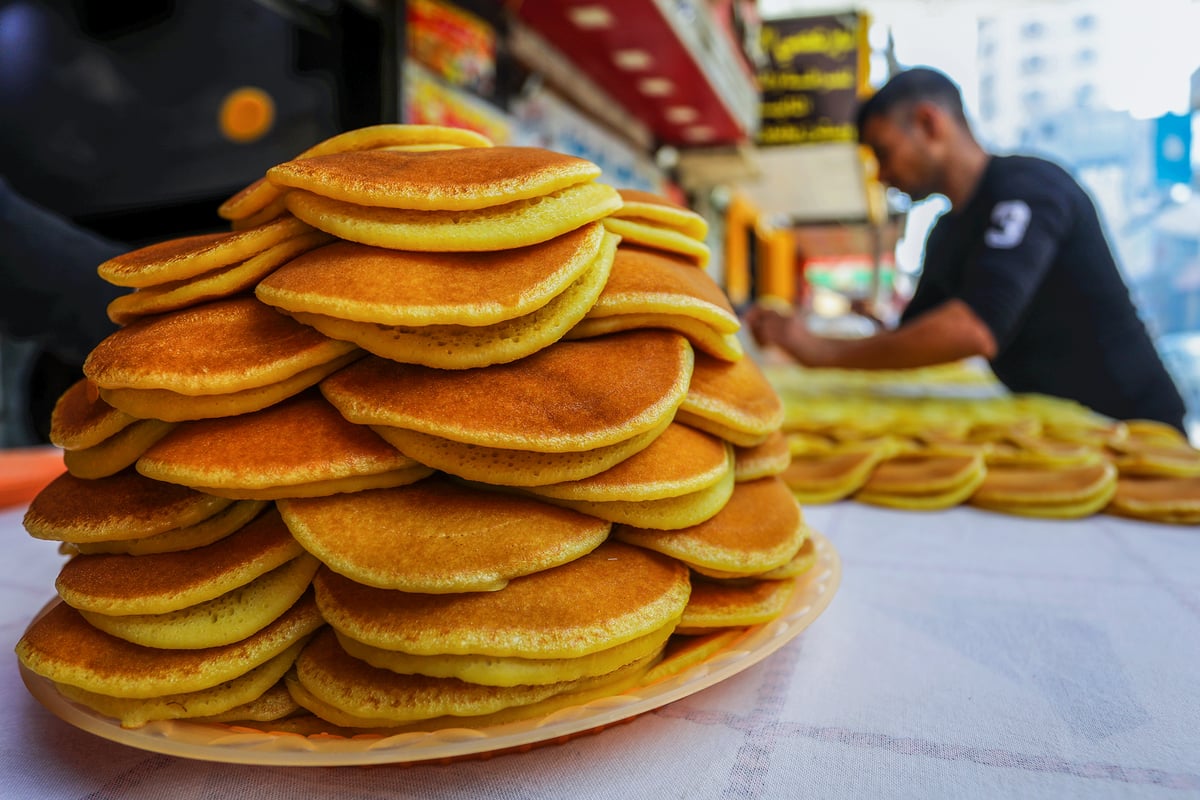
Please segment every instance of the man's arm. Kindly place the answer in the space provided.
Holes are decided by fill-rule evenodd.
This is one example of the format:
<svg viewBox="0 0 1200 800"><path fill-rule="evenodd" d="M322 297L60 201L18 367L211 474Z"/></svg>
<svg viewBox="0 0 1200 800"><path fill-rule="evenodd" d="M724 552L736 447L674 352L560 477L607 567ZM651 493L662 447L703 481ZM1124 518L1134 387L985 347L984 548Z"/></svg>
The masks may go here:
<svg viewBox="0 0 1200 800"><path fill-rule="evenodd" d="M817 336L809 332L802 317L783 315L776 311L756 306L747 314L746 322L759 346L776 345L798 361L808 366L872 369L912 368L951 362L973 356L994 357L997 346L991 331L966 304L958 300L948 300L893 330L858 339L837 339Z"/></svg>

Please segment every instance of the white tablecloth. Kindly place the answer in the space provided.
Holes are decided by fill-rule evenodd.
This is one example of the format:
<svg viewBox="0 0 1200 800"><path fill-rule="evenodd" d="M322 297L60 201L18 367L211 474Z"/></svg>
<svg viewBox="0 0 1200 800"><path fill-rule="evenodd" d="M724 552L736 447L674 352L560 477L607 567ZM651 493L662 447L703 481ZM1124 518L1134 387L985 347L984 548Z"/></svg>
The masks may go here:
<svg viewBox="0 0 1200 800"><path fill-rule="evenodd" d="M295 768L240 766L176 758L115 744L72 727L45 711L23 688L14 655L0 660L0 798L239 798L581 798L937 798L1200 797L1200 530L1141 524L1103 516L1080 522L1033 521L963 509L940 513L895 512L843 503L806 509L808 520L834 543L843 558L843 581L829 609L805 633L757 665L709 689L607 730L525 752L445 765ZM34 613L53 596L52 582L62 561L53 543L34 541L20 528L21 511L0 512L0 619L9 651Z"/></svg>

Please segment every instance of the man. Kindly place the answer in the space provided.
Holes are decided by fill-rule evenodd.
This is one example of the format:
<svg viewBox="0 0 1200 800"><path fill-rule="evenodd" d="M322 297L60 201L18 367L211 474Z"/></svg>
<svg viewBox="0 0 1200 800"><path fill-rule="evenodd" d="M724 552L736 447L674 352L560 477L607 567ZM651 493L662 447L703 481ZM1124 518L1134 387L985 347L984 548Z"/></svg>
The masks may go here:
<svg viewBox="0 0 1200 800"><path fill-rule="evenodd" d="M745 320L759 345L776 344L806 365L869 368L921 367L976 356L986 357L998 378L1012 391L1042 393L1073 399L1116 419L1156 419L1183 430L1185 406L1141 322L1106 241L1096 210L1087 194L1063 169L1045 160L1022 156L992 156L977 143L966 120L958 87L941 72L918 67L897 75L860 107L857 120L860 140L875 152L881 180L918 201L939 192L952 204L929 234L922 275L896 329L858 340L820 338L807 331L803 318L756 306Z"/></svg>

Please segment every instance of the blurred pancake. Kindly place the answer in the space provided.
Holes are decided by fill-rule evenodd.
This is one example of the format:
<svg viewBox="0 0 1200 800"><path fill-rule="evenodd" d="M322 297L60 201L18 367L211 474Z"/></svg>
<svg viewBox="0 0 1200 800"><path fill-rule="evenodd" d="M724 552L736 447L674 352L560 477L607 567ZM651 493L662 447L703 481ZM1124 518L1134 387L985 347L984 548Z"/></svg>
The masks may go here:
<svg viewBox="0 0 1200 800"><path fill-rule="evenodd" d="M348 422L314 389L262 410L248 414L181 424L138 459L137 468L143 475L157 480L189 486L210 494L238 499L268 499L315 496L410 483L428 475L431 470L399 452L366 427Z"/></svg>
<svg viewBox="0 0 1200 800"><path fill-rule="evenodd" d="M311 251L280 268L257 285L256 294L263 302L288 312L305 312L343 320L394 326L458 325L486 326L523 316L543 306L586 273L600 253L606 233L597 221L543 243L510 250L480 253L418 253L374 247L343 241Z"/></svg>
<svg viewBox="0 0 1200 800"><path fill-rule="evenodd" d="M282 242L313 230L308 224L290 216L271 221L265 225L244 231L203 234L166 240L122 254L100 264L97 270L101 278L117 286L143 288L184 280L215 270L244 262Z"/></svg>
<svg viewBox="0 0 1200 800"><path fill-rule="evenodd" d="M118 719L124 728L135 728L155 720L210 718L238 709L247 709L235 715L234 719L247 719L241 713L254 713L248 708L275 686L279 685L284 676L292 667L304 643L298 642L280 654L240 675L210 688L140 699L108 696L63 683L56 683L57 690L69 700L87 706L103 715Z"/></svg>
<svg viewBox="0 0 1200 800"><path fill-rule="evenodd" d="M57 400L51 415L49 437L52 443L66 450L76 450L89 448L98 445L134 422L137 418L113 408L100 397L98 388L82 377L69 387Z"/></svg>
<svg viewBox="0 0 1200 800"><path fill-rule="evenodd" d="M1135 476L1119 475L1116 491L1107 509L1109 513L1150 521L1181 524L1200 524L1200 477Z"/></svg>
<svg viewBox="0 0 1200 800"><path fill-rule="evenodd" d="M561 342L518 361L466 371L453 371L396 363L371 356L323 380L320 391L353 423L404 428L468 444L544 452L579 452L622 442L654 428L673 415L685 393L692 373L692 349L684 337L660 331L638 331L578 342Z"/></svg>
<svg viewBox="0 0 1200 800"><path fill-rule="evenodd" d="M362 586L323 567L314 580L320 609L326 620L342 634L375 647L420 655L465 654L529 658L573 658L603 650L651 633L677 618L686 604L690 586L686 567L677 561L643 549L611 541L566 564L514 579L500 591L433 595L402 592Z"/></svg>
<svg viewBox="0 0 1200 800"><path fill-rule="evenodd" d="M654 500L684 495L707 488L721 481L732 467L728 445L720 439L680 424L672 423L649 446L605 471L584 479L537 486L529 491L540 496L593 502Z"/></svg>
<svg viewBox="0 0 1200 800"><path fill-rule="evenodd" d="M183 309L206 302L238 294L255 286L258 282L295 257L330 241L332 237L317 231L311 231L285 240L237 264L220 268L189 278L139 289L110 301L107 309L109 318L115 323L123 325L145 316Z"/></svg>
<svg viewBox="0 0 1200 800"><path fill-rule="evenodd" d="M694 582L692 594L676 631L682 634L704 634L716 629L764 624L781 615L795 591L795 579L779 580L729 581L698 580Z"/></svg>
<svg viewBox="0 0 1200 800"><path fill-rule="evenodd" d="M400 428L381 426L371 426L375 432L403 453L437 470L479 483L518 487L539 486L583 479L607 470L633 456L653 443L673 421L667 416L655 427L623 441L589 450L556 453L493 447L465 443Z"/></svg>
<svg viewBox="0 0 1200 800"><path fill-rule="evenodd" d="M1082 466L1096 463L1104 457L1098 448L1092 446L1041 438L1018 436L991 442L984 454L985 461L989 468L993 466L1017 466L1053 468Z"/></svg>
<svg viewBox="0 0 1200 800"><path fill-rule="evenodd" d="M816 504L831 503L849 496L861 489L883 457L883 453L877 448L868 447L839 450L825 453L816 452L793 455L788 467L780 474L781 478L802 504Z"/></svg>
<svg viewBox="0 0 1200 800"><path fill-rule="evenodd" d="M360 206L297 190L288 191L286 205L294 215L321 230L343 239L381 247L419 251L487 251L515 248L543 242L576 229L606 216L619 206L620 198L610 186L597 183L582 183L536 198L519 200L476 210L460 211L427 211Z"/></svg>
<svg viewBox="0 0 1200 800"><path fill-rule="evenodd" d="M283 653L318 629L324 623L309 592L281 617L253 635L230 645L196 650L178 650L146 647L129 643L98 630L87 622L78 611L63 603L58 604L32 624L17 644L17 656L26 668L53 681L111 697L149 698L208 689L241 676Z"/></svg>
<svg viewBox="0 0 1200 800"><path fill-rule="evenodd" d="M499 591L513 578L561 565L588 553L607 539L609 523L512 494L480 491L435 476L406 487L366 491L350 496L279 501L279 511L298 542L334 571L364 585L408 592L437 593Z"/></svg>
<svg viewBox="0 0 1200 800"><path fill-rule="evenodd" d="M1123 476L1200 477L1200 453L1181 437L1173 439L1160 435L1131 435L1122 441L1108 444L1110 458Z"/></svg>
<svg viewBox="0 0 1200 800"><path fill-rule="evenodd" d="M417 149L430 146L467 147L492 147L491 141L481 134L466 129L432 125L382 124L359 128L333 136L305 150L297 158L315 157L335 153L397 147ZM218 209L218 214L224 219L241 220L264 211L283 195L283 190L267 181L265 177L254 182L224 202Z"/></svg>
<svg viewBox="0 0 1200 800"><path fill-rule="evenodd" d="M659 531L620 525L614 529L613 536L618 540L673 556L701 574L723 578L755 575L783 566L794 557L805 539L806 533L798 504L782 481L774 476L737 485L725 506L708 520L683 530Z"/></svg>
<svg viewBox="0 0 1200 800"><path fill-rule="evenodd" d="M231 500L208 495L188 488L151 480L129 469L112 476L91 480L77 478L68 473L61 475L44 488L32 501L23 520L24 527L34 538L77 543L139 539L196 524L216 514L231 504Z"/></svg>
<svg viewBox="0 0 1200 800"><path fill-rule="evenodd" d="M64 451L64 462L69 472L77 477L91 479L111 476L131 465L152 445L172 430L176 424L152 419L142 419L128 426L101 442L88 448Z"/></svg>
<svg viewBox="0 0 1200 800"><path fill-rule="evenodd" d="M570 333L570 339L639 327L664 327L677 330L692 339L693 344L719 358L735 360L741 356L740 345L732 334L738 331L740 324L725 294L707 273L672 255L622 244L619 248L607 284L583 321Z"/></svg>
<svg viewBox="0 0 1200 800"><path fill-rule="evenodd" d="M747 447L735 447L735 473L737 482L744 482L783 473L791 463L791 454L788 441L783 432L777 430L768 435L767 439L758 445Z"/></svg>
<svg viewBox="0 0 1200 800"><path fill-rule="evenodd" d="M695 356L695 366L689 388L676 416L676 420L716 435L738 446L748 447L760 444L783 423L783 404L756 362L749 357L730 363L698 351Z"/></svg>
<svg viewBox="0 0 1200 800"><path fill-rule="evenodd" d="M261 515L234 533L210 545L185 551L136 556L121 554L78 555L63 565L55 586L63 600L76 609L112 615L163 614L205 602L247 584L304 552L274 510Z"/></svg>
<svg viewBox="0 0 1200 800"><path fill-rule="evenodd" d="M934 510L952 507L965 502L985 480L986 472L981 451L970 454L951 455L931 454L909 454L890 458L878 464L865 484L853 496L860 502L888 507L916 510Z"/></svg>
<svg viewBox="0 0 1200 800"><path fill-rule="evenodd" d="M674 620L658 630L608 649L575 658L536 659L513 657L458 655L413 655L369 646L339 634L338 642L348 654L378 668L402 674L411 674L442 678L454 678L471 683L494 686L538 685L598 676L610 673L630 663L659 653L676 626Z"/></svg>
<svg viewBox="0 0 1200 800"><path fill-rule="evenodd" d="M618 190L623 202L622 208L613 214L615 218L638 220L672 229L702 242L708 234L708 224L704 217L687 207L673 202L658 194L634 189L623 188Z"/></svg>
<svg viewBox="0 0 1200 800"><path fill-rule="evenodd" d="M540 148L507 146L443 151L362 150L301 158L274 166L266 172L268 181L279 187L303 190L317 196L360 206L426 211L472 211L546 196L569 187L591 182L601 174L600 168L588 160Z"/></svg>
<svg viewBox="0 0 1200 800"><path fill-rule="evenodd" d="M82 610L83 617L96 628L126 641L150 647L173 649L198 649L230 644L250 636L276 619L289 609L309 587L319 562L309 554L302 554L245 584L210 600L163 614L110 615Z"/></svg>
<svg viewBox="0 0 1200 800"><path fill-rule="evenodd" d="M1117 488L1117 469L1108 462L1099 461L1090 465L1047 468L1008 466L988 466L985 478L970 499L972 505L1012 514L1057 518L1080 518L1099 512L1110 502Z"/></svg>
<svg viewBox="0 0 1200 800"><path fill-rule="evenodd" d="M194 524L170 530L150 536L134 539L124 539L74 543L73 547L77 552L85 554L104 553L123 553L136 556L193 549L211 544L232 533L251 521L267 507L266 501L236 501L211 516Z"/></svg>
<svg viewBox="0 0 1200 800"><path fill-rule="evenodd" d="M297 320L313 327L331 337L354 342L365 350L393 361L421 364L440 369L468 369L510 362L530 355L556 342L584 316L605 285L616 246L616 236L604 241L600 252L587 270L573 283L543 306L519 317L484 326L453 325L385 326L374 323L351 322L316 314L292 312Z"/></svg>
<svg viewBox="0 0 1200 800"><path fill-rule="evenodd" d="M101 395L108 403L133 415L170 421L254 411L299 392L361 352L351 343L333 340L249 297L218 301L168 314L139 320L112 334L94 348L83 365L85 375L100 387Z"/></svg>

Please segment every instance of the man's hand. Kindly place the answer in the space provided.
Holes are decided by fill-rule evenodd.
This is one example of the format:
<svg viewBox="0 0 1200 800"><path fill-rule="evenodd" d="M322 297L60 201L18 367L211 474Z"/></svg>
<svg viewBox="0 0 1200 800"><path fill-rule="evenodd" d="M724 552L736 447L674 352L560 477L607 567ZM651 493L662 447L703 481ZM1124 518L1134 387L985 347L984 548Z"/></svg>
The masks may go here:
<svg viewBox="0 0 1200 800"><path fill-rule="evenodd" d="M814 349L820 344L819 339L808 330L803 317L792 313L785 314L774 308L756 304L749 309L744 320L756 343L761 347L775 346L783 350L802 364L807 364L812 357Z"/></svg>

